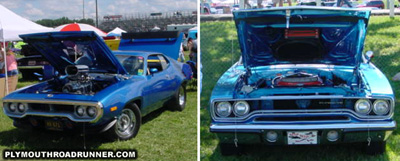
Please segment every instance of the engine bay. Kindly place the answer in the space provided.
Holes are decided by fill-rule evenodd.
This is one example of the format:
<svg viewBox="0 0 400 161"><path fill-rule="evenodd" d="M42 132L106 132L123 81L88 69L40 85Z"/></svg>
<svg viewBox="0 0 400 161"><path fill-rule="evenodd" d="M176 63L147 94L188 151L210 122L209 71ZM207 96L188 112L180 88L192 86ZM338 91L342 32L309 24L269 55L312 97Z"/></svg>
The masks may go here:
<svg viewBox="0 0 400 161"><path fill-rule="evenodd" d="M59 76L55 76L52 80L47 81L45 85L38 86L35 88L29 88L24 92L31 93L54 94L60 93L69 94L93 95L109 86L127 78L117 74L93 73L89 73L89 67L85 65L70 65L65 68L66 75Z"/></svg>
<svg viewBox="0 0 400 161"><path fill-rule="evenodd" d="M248 71L243 74L238 81L237 88L239 93L249 93L255 90L260 89L268 89L283 88L290 89L299 88L301 91L301 88L324 87L329 87L345 89L347 91L356 90L354 89L360 88L360 79L358 79L358 74L356 74L355 70L349 70L351 69L343 70L315 69L310 68L302 69L293 69L284 68L280 69L275 69L273 70L269 69L267 73L265 70L258 70Z"/></svg>

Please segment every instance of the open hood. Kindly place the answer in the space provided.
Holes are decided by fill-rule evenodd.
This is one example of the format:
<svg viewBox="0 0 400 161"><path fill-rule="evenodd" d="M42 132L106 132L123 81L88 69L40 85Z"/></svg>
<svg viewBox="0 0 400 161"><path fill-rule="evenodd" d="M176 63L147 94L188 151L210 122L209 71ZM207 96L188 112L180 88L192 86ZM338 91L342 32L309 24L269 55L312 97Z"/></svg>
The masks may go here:
<svg viewBox="0 0 400 161"><path fill-rule="evenodd" d="M106 73L126 74L125 70L101 38L93 31L72 31L70 32L54 32L20 35L21 38L31 46L38 50L50 63L60 74L64 75L66 66L75 64L80 65L87 65L91 72Z"/></svg>
<svg viewBox="0 0 400 161"><path fill-rule="evenodd" d="M179 50L180 50L183 37L183 33L175 31L162 31L164 32L158 31L160 32L152 32L130 33L122 33L121 41L118 50L124 51L129 50L143 51L158 52L177 60L179 56Z"/></svg>
<svg viewBox="0 0 400 161"><path fill-rule="evenodd" d="M238 34L243 60L245 67L251 67L267 65L284 64L327 64L351 66L357 66L362 60L362 53L370 11L363 9L336 8L328 7L309 7L302 6L298 7L282 7L270 9L263 9L241 10L233 12Z"/></svg>

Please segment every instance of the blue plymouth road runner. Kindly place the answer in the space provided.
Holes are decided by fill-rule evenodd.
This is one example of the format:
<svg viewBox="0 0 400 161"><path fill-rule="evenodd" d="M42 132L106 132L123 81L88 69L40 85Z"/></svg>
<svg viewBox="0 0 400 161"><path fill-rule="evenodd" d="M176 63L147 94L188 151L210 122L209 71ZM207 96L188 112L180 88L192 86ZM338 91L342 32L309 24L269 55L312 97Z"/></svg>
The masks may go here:
<svg viewBox="0 0 400 161"><path fill-rule="evenodd" d="M14 126L23 128L28 127L56 130L83 130L88 133L109 131L111 137L122 140L130 139L137 134L141 124L141 118L160 107L167 106L174 110L184 110L186 102L186 94L185 85L191 74L190 67L175 60L167 55L173 55L177 57L182 36L176 33L174 37L160 38L156 41L144 40L137 42L129 38L121 42L120 51L113 52L108 48L100 37L93 32L53 32L24 35L20 36L23 40L36 49L54 66L57 72L53 79L20 89L6 96L3 100L4 113L14 120ZM159 46L149 51L157 50L162 52L128 51L132 49L144 49L143 46L152 47ZM74 47L76 54L68 54L68 47Z"/></svg>
<svg viewBox="0 0 400 161"><path fill-rule="evenodd" d="M220 141L221 153L225 155L239 152L241 145L261 143L269 145L298 145L321 144L353 143L357 142L364 143L366 152L370 154L379 154L385 151L386 140L396 127L396 123L393 119L395 98L391 87L385 75L371 63L372 52L362 53L370 11L357 9L305 7L285 7L281 8L246 10L234 11L233 15L236 24L242 56L240 60L221 76L213 90L210 102L210 112L212 120L210 131L217 134Z"/></svg>

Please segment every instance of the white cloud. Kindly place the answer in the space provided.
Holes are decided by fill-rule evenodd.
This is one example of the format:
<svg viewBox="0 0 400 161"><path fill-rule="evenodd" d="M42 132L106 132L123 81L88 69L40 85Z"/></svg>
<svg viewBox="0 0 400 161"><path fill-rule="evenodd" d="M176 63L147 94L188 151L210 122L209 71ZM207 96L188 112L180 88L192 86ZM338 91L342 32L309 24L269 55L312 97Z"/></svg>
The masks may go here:
<svg viewBox="0 0 400 161"><path fill-rule="evenodd" d="M25 6L26 7L25 12L27 15L33 16L37 17L35 16L43 16L44 14L42 11L36 8L31 4L30 3L26 3Z"/></svg>
<svg viewBox="0 0 400 161"><path fill-rule="evenodd" d="M82 2L85 2L85 18L95 18L95 0L32 0L28 1L29 3L25 0L0 0L0 4L8 8L13 11L22 16L32 20L45 19L54 19L64 17L69 17L70 19L77 18L82 18L83 10ZM112 0L114 1L106 0L98 0L98 13L100 18L105 15L118 14L127 15L135 13L140 13L161 12L183 10L193 10L193 11L197 9L197 0Z"/></svg>

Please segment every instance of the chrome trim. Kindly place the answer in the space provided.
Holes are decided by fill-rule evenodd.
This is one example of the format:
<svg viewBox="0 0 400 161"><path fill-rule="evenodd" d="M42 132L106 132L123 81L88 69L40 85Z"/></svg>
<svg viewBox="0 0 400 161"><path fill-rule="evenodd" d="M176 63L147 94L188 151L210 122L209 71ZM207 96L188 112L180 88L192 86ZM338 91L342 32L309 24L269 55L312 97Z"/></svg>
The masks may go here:
<svg viewBox="0 0 400 161"><path fill-rule="evenodd" d="M18 66L18 69L40 69L38 68L43 69L43 67L44 65L40 66Z"/></svg>
<svg viewBox="0 0 400 161"><path fill-rule="evenodd" d="M32 116L53 117L65 117L75 122L84 122L95 123L102 117L104 112L103 109L103 105L99 102L80 101L66 100L54 100L40 99L36 100L22 99L6 99L8 100L3 100L3 103L29 103L46 104L67 105L71 105L76 106L80 105L87 106L93 106L97 108L97 114L95 118L77 118L74 111L73 113L63 113L47 112L43 112L31 111L30 111L29 107L26 112L22 114L8 111L6 108L3 108L4 113L8 116L14 118L23 118L27 116ZM75 112L75 107L74 106L74 110Z"/></svg>
<svg viewBox="0 0 400 161"><path fill-rule="evenodd" d="M219 98L211 100L210 111L214 111L214 106L215 102L228 101L246 101L269 100L281 100L290 99L294 100L299 99L384 99L389 101L391 107L390 111L388 115L382 116L377 116L363 115L359 114L352 110L346 109L342 109L310 110L306 109L298 110L258 110L250 112L248 115L241 117L221 118L216 116L215 112L211 112L211 116L213 120L217 121L230 122L242 122L247 121L254 116L258 115L265 116L269 113L284 113L305 114L319 112L325 112L331 114L350 114L360 120L379 120L390 119L394 114L395 101L391 97L387 96L377 96L369 97L371 96L363 97L346 97L342 95L319 95L297 96L289 95L287 96L262 96L259 98L239 98L235 99L231 98Z"/></svg>
<svg viewBox="0 0 400 161"><path fill-rule="evenodd" d="M327 124L323 124L301 125L298 124L294 125L246 125L240 124L242 125L229 125L213 124L210 126L210 130L212 131L237 130L250 130L314 130L335 129L360 129L364 128L369 129L373 128L374 129L386 129L395 128L396 124L395 120L390 122L381 122L359 123L351 123Z"/></svg>

